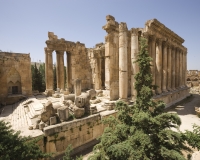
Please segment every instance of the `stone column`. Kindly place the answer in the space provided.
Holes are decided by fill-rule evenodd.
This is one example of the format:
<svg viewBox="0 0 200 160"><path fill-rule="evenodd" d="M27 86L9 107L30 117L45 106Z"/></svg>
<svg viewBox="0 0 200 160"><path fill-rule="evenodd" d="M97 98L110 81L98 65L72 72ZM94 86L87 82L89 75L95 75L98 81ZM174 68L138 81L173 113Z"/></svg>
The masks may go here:
<svg viewBox="0 0 200 160"><path fill-rule="evenodd" d="M45 48L45 76L46 86L46 90L53 90L53 64L52 53L54 51L48 48Z"/></svg>
<svg viewBox="0 0 200 160"><path fill-rule="evenodd" d="M127 89L128 79L127 67L128 63L127 58L127 29L128 31L126 23L121 22L119 25L119 99L126 100L127 98L127 93L128 93Z"/></svg>
<svg viewBox="0 0 200 160"><path fill-rule="evenodd" d="M64 51L59 51L60 57L60 68L59 66L60 72L59 71L60 76L59 74L60 78L60 89L64 90L65 89L64 85L65 87L64 76Z"/></svg>
<svg viewBox="0 0 200 160"><path fill-rule="evenodd" d="M76 97L80 95L81 95L81 80L80 79L76 79L74 84L74 88L75 96Z"/></svg>
<svg viewBox="0 0 200 160"><path fill-rule="evenodd" d="M187 48L184 52L184 60L185 58L184 64L185 68L184 66L184 77L185 75L184 80L184 84L186 88L187 86Z"/></svg>
<svg viewBox="0 0 200 160"><path fill-rule="evenodd" d="M168 57L167 52L167 43L165 42L163 42L163 58L162 56L163 59L162 64L163 68L162 79L162 92L167 92L167 87L166 89L167 83L167 79L168 81L167 74L167 55Z"/></svg>
<svg viewBox="0 0 200 160"><path fill-rule="evenodd" d="M179 83L179 87L181 87L182 89L183 83L182 85L183 81L183 72L182 74L183 70L183 57L182 50L180 50L179 53L180 57L179 61L180 65L178 66L180 66L179 75L179 80L180 78Z"/></svg>
<svg viewBox="0 0 200 160"><path fill-rule="evenodd" d="M71 66L71 54L69 53L65 53L67 54L66 59L67 57L67 75L66 73L67 77L67 87L70 93L72 90L72 78L71 73L72 75Z"/></svg>
<svg viewBox="0 0 200 160"><path fill-rule="evenodd" d="M161 91L162 83L162 39L157 39L156 48L156 84L158 87L156 91L157 94L161 94L162 90Z"/></svg>
<svg viewBox="0 0 200 160"><path fill-rule="evenodd" d="M155 62L156 58L156 41L154 40L156 40L155 36L150 36L150 41L151 49L151 53L152 59L151 63L152 67L151 65L152 77L153 79L152 84L155 85L155 81L156 79L155 74L156 76L155 72L156 72L155 68L156 66Z"/></svg>
<svg viewBox="0 0 200 160"><path fill-rule="evenodd" d="M168 74L167 78L168 76L167 83L167 90L170 91L171 91L172 85L172 69L173 65L172 62L173 64L172 59L171 46L172 45L168 44L168 50L167 54L168 52L167 59L167 76Z"/></svg>
<svg viewBox="0 0 200 160"><path fill-rule="evenodd" d="M171 85L173 90L175 90L175 85L176 75L175 77L176 73L176 67L175 69L176 65L176 58L175 60L176 57L175 52L175 48L176 47L172 46L172 62L171 60L172 66L172 82L171 80L172 84Z"/></svg>
<svg viewBox="0 0 200 160"><path fill-rule="evenodd" d="M176 51L175 57L176 55L175 61L176 59L176 67L175 65L176 70L176 74L175 75L176 79L175 84L175 88L178 89L179 87L179 66L180 68L179 57L180 57L179 54L179 48L176 48L175 52Z"/></svg>
<svg viewBox="0 0 200 160"><path fill-rule="evenodd" d="M132 62L136 61L138 53L138 29L134 28L132 28L131 31L131 94L132 100L135 100L137 95L137 93L135 89L135 80L134 76L139 72L139 69L138 64Z"/></svg>
<svg viewBox="0 0 200 160"><path fill-rule="evenodd" d="M61 87L60 80L60 56L59 51L56 51L56 74L57 84L57 88L60 88Z"/></svg>

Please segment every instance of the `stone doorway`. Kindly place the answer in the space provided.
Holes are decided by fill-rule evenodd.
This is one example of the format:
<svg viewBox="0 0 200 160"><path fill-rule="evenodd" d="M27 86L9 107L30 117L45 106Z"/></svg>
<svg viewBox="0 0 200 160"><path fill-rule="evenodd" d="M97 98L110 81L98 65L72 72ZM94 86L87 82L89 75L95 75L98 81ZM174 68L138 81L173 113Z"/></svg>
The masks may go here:
<svg viewBox="0 0 200 160"><path fill-rule="evenodd" d="M18 86L12 86L12 94L18 94Z"/></svg>

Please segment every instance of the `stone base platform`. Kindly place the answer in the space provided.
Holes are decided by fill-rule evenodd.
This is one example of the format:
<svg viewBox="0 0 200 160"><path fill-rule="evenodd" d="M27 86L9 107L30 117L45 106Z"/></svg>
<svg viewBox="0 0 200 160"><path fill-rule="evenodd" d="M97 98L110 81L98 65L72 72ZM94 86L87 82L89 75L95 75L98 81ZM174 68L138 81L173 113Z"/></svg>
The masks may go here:
<svg viewBox="0 0 200 160"><path fill-rule="evenodd" d="M156 101L161 100L166 104L166 108L167 108L180 101L184 99L190 95L189 93L190 89L191 88L185 87L181 88L179 88L179 89L168 92L166 92L160 95L157 95L153 97Z"/></svg>

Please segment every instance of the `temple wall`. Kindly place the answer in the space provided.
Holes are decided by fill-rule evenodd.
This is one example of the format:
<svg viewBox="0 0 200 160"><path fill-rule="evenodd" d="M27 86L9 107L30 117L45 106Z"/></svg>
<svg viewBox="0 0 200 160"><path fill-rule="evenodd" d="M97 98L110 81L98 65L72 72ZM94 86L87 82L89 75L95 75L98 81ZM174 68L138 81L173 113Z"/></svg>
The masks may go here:
<svg viewBox="0 0 200 160"><path fill-rule="evenodd" d="M7 101L8 96L19 94L21 94L25 96L31 95L32 93L32 82L31 65L30 54L11 53L5 52L0 52L0 83L0 102L5 101ZM14 91L13 86L17 87L17 90L16 87ZM9 102L8 100L7 105Z"/></svg>
<svg viewBox="0 0 200 160"><path fill-rule="evenodd" d="M97 138L101 136L104 130L105 126L103 125L101 120L111 115L115 115L116 111L110 111L104 113L92 115L88 117L67 122L62 122L62 123L51 126L45 127L44 130L44 134L45 138L43 146L44 146L44 151L46 152L53 153L57 153L53 156L57 156L63 154L66 148L71 144L75 152L77 148L97 139Z"/></svg>

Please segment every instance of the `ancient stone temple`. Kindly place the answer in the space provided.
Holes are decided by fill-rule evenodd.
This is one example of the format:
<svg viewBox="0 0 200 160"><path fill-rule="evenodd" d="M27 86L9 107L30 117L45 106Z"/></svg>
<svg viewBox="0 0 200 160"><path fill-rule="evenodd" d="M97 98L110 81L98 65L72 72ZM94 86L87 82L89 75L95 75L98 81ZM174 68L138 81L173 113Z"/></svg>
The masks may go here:
<svg viewBox="0 0 200 160"><path fill-rule="evenodd" d="M0 52L0 89L0 102L6 104L11 104L16 102L20 99L24 97L32 94L32 84L31 86L32 81L30 55L31 54L12 53L4 52Z"/></svg>
<svg viewBox="0 0 200 160"><path fill-rule="evenodd" d="M109 15L105 17L107 22L102 28L108 33L105 37L105 43L99 43L93 48L86 48L84 44L79 42L73 42L67 41L63 38L59 39L57 37L52 31L48 33L49 38L46 42L45 53L46 57L45 61L46 65L46 92L53 92L53 67L52 52L56 50L57 74L57 88L59 88L63 91L67 90L70 92L74 92L74 84L76 79L82 80L81 81L82 90L92 89L99 90L103 90L103 94L109 98L109 100L116 100L120 99L125 101L130 100L135 100L136 96L136 92L134 86L135 81L134 76L139 72L139 68L137 64L132 62L136 60L139 53L139 37L146 37L148 41L148 50L149 54L152 58L152 67L151 71L153 78L153 83L159 87L154 92L154 98L158 100L163 100L168 106L188 96L189 91L186 82L187 60L187 48L182 45L184 39L179 36L157 20L155 19L146 21L144 28L134 28L128 29L127 24L123 22L118 23L113 16ZM67 56L67 82L64 81L64 56L65 52ZM65 83L67 87L65 88Z"/></svg>

